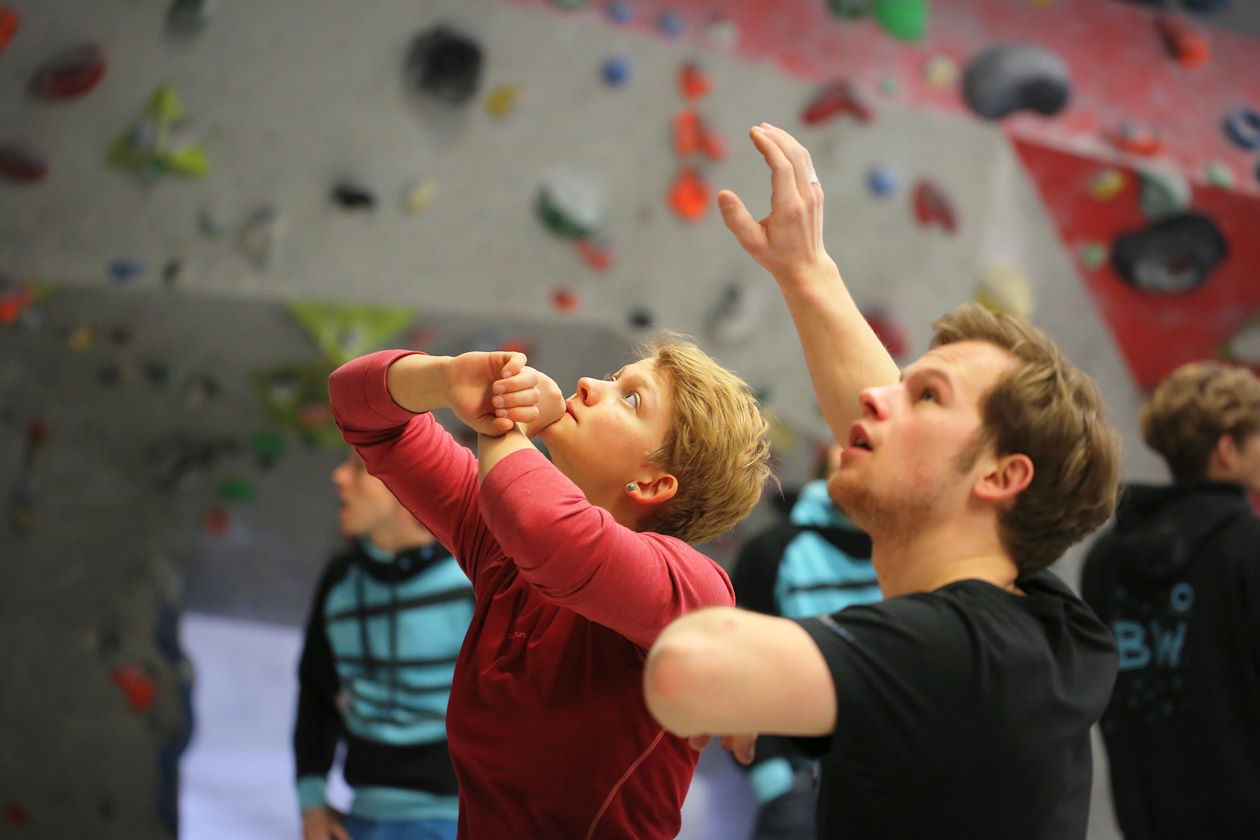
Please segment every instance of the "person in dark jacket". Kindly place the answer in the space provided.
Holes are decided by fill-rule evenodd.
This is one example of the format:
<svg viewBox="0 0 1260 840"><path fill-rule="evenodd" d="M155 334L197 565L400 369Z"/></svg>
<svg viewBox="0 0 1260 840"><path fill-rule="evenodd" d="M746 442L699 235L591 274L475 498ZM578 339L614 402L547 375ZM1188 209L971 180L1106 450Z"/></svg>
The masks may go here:
<svg viewBox="0 0 1260 840"><path fill-rule="evenodd" d="M369 474L359 456L353 453L332 472L340 500L339 525L350 544L327 565L313 598L299 670L299 696L293 743L304 840L454 840L458 815L457 784L447 744L445 718L454 665L473 612L472 587L452 555L395 498L380 480ZM349 815L341 815L328 806L325 796L326 779L340 741L346 743L344 774L355 795Z"/></svg>
<svg viewBox="0 0 1260 840"><path fill-rule="evenodd" d="M1102 720L1117 820L1126 840L1154 838L1260 838L1260 522L1248 502L1247 493L1260 493L1260 379L1246 370L1217 363L1195 363L1178 368L1155 389L1140 418L1145 442L1166 460L1174 480L1169 486L1129 485L1112 529L1099 539L1087 557L1082 574L1082 595L1114 632L1120 652L1119 672L1111 702Z"/></svg>
<svg viewBox="0 0 1260 840"><path fill-rule="evenodd" d="M793 504L787 521L775 524L751 538L741 549L732 578L738 606L769 615L795 619L836 612L852 604L867 603L883 599L871 560L871 540L829 498L826 479L839 467L842 447L833 443L821 457L815 479L803 485ZM812 840L817 836L816 821L815 763L794 747L790 739L773 736L760 737L753 761L745 770L760 805L752 840Z"/></svg>

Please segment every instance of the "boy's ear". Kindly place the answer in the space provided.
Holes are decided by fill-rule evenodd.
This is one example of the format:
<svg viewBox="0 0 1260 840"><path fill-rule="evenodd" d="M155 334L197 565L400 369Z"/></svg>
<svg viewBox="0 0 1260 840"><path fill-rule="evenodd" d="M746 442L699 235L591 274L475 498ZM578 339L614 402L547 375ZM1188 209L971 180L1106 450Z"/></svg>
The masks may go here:
<svg viewBox="0 0 1260 840"><path fill-rule="evenodd" d="M1005 505L1013 502L1016 496L1030 485L1034 475L1034 467L1030 458L1022 452L998 458L991 469L974 485L973 491L979 498Z"/></svg>
<svg viewBox="0 0 1260 840"><path fill-rule="evenodd" d="M660 504L668 501L676 495L678 488L678 481L672 474L662 473L651 477L641 479L635 482L636 490L631 491L631 497L641 504Z"/></svg>

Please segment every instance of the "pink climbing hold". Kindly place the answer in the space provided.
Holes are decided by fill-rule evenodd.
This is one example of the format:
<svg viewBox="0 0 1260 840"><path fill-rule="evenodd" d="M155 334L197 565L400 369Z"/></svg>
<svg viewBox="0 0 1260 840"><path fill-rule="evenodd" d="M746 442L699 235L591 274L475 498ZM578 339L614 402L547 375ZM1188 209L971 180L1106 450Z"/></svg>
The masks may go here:
<svg viewBox="0 0 1260 840"><path fill-rule="evenodd" d="M31 90L37 97L52 101L62 101L77 98L91 91L99 82L105 73L106 61L103 47L94 43L88 43L59 55L41 65L31 82Z"/></svg>
<svg viewBox="0 0 1260 840"><path fill-rule="evenodd" d="M840 81L831 84L822 89L806 107L801 118L806 125L818 125L838 116L847 115L852 116L862 123L869 123L874 119L873 110L850 81Z"/></svg>

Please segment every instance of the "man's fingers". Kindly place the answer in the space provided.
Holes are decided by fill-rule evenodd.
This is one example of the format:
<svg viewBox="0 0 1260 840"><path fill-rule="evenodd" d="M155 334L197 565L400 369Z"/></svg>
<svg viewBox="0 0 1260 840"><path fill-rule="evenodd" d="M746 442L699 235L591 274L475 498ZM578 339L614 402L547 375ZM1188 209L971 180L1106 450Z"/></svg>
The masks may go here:
<svg viewBox="0 0 1260 840"><path fill-rule="evenodd" d="M729 190L722 190L717 197L718 204L724 223L744 249L752 255L765 248L766 243L765 231L748 210L736 194Z"/></svg>
<svg viewBox="0 0 1260 840"><path fill-rule="evenodd" d="M712 735L698 735L689 738L689 743L691 748L699 752L704 750L712 740Z"/></svg>
<svg viewBox="0 0 1260 840"><path fill-rule="evenodd" d="M812 195L814 185L817 181L817 177L811 157L807 149L790 134L782 129L772 126L767 126L765 130L770 139L777 145L787 159L791 162L798 192L803 197L808 197Z"/></svg>
<svg viewBox="0 0 1260 840"><path fill-rule="evenodd" d="M797 185L797 179L794 165L772 134L773 128L765 124L751 128L750 134L754 143L763 156L771 170L771 184L772 188L771 203L772 210L798 202L802 194Z"/></svg>
<svg viewBox="0 0 1260 840"><path fill-rule="evenodd" d="M348 831L341 825L335 822L331 827L332 836L336 838L336 840L352 840Z"/></svg>

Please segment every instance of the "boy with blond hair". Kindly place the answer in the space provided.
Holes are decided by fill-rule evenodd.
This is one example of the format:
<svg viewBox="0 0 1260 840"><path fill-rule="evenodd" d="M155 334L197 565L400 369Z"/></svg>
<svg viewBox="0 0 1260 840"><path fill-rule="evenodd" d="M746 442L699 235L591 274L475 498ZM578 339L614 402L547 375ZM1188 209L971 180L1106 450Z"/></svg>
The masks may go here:
<svg viewBox="0 0 1260 840"><path fill-rule="evenodd" d="M1112 700L1102 720L1117 820L1126 840L1196 837L1231 838L1260 837L1260 524L1245 495L1260 492L1260 378L1246 369L1203 361L1178 368L1157 386L1141 413L1142 437L1168 464L1174 483L1162 486L1128 485L1113 528L1092 547L1082 573L1082 595L1111 627L1120 647L1119 672Z"/></svg>
<svg viewBox="0 0 1260 840"><path fill-rule="evenodd" d="M520 352L467 353L451 358L388 350L352 361L333 373L329 385L332 408L345 438L402 503L458 558L475 591L475 612L455 669L446 719L450 752L459 783L459 837L487 838L674 838L698 756L684 740L666 732L647 712L641 688L645 654L665 624L694 609L734 603L730 580L717 564L688 545L713 539L744 517L756 504L769 471L767 426L748 387L686 340L667 336L608 379L582 377L567 401L553 381L528 366ZM429 414L443 406L479 433L477 455L456 443ZM547 443L551 463L528 440L533 434Z"/></svg>

